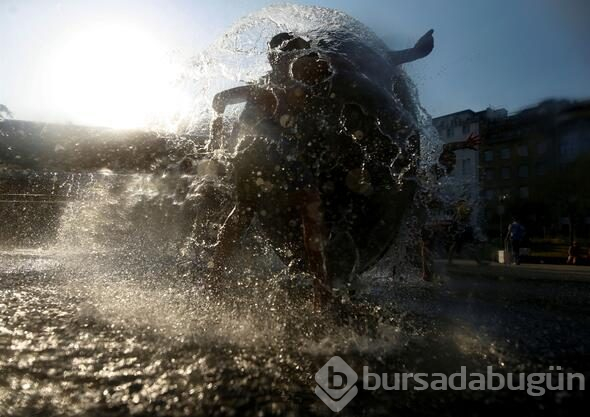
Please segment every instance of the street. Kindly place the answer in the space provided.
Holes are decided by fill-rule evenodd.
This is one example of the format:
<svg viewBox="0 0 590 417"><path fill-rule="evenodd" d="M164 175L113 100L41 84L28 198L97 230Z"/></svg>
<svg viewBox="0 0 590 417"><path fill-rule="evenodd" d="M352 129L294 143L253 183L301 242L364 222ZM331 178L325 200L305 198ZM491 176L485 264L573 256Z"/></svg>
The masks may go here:
<svg viewBox="0 0 590 417"><path fill-rule="evenodd" d="M458 265L440 282L433 284L418 281L376 283L362 317L368 327L356 323L340 324L310 313L309 304L293 302L277 293L264 292L273 302L254 296L221 305L202 298L191 286L151 276L120 276L86 271L73 275L54 254L22 251L1 254L0 297L0 406L6 415L27 416L38 412L49 416L70 415L74 412L96 415L235 415L330 415L331 411L315 397L313 375L332 355L339 355L359 372L364 365L381 372L457 372L462 365L477 373L492 365L500 372L547 372L550 365L590 376L588 346L590 339L590 280L570 280L555 267L555 280L487 277L460 273L476 266ZM481 415L495 415L510 409L530 416L544 412L565 416L584 399L584 392L548 392L542 397L529 397L525 393L505 391L489 392L452 391L397 392L361 391L341 414L390 415L396 411L405 415L451 415L462 409ZM481 267L489 273L502 266Z"/></svg>

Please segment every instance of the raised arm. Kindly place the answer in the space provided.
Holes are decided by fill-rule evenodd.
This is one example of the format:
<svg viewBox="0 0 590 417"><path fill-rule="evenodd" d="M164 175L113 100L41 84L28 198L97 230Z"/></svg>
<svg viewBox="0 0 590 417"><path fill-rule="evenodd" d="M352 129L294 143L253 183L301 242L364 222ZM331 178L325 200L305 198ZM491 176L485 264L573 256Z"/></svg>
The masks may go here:
<svg viewBox="0 0 590 417"><path fill-rule="evenodd" d="M455 151L465 149L469 149L476 150L481 142L480 136L472 133L463 141L453 142L445 144L442 151L438 161L439 166L443 167L446 172L442 173L442 175L450 173L454 168L456 163L456 158Z"/></svg>
<svg viewBox="0 0 590 417"><path fill-rule="evenodd" d="M481 142L480 136L476 134L471 133L465 140L461 141L446 143L443 148L443 152L453 152L458 150L467 149L476 150Z"/></svg>
<svg viewBox="0 0 590 417"><path fill-rule="evenodd" d="M248 101L253 94L257 87L250 85L233 88L223 91L215 95L213 101L212 106L215 113L215 116L211 125L211 138L207 146L209 151L221 148L224 146L222 133L223 129L223 114L227 106L237 104Z"/></svg>
<svg viewBox="0 0 590 417"><path fill-rule="evenodd" d="M399 65L417 60L425 57L430 54L434 47L433 29L431 29L420 38L412 48L398 51L390 51L389 55L391 62L395 65Z"/></svg>

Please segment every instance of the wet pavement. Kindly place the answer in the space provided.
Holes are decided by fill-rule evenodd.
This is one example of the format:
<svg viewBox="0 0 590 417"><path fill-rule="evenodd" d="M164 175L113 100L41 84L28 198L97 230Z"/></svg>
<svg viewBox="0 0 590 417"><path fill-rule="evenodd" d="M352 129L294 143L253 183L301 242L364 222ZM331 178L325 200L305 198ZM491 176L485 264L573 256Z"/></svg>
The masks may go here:
<svg viewBox="0 0 590 417"><path fill-rule="evenodd" d="M548 366L558 366L590 376L590 282L539 280L474 276L455 273L434 284L411 280L375 281L370 300L353 305L346 324L336 319L312 314L307 295L283 285L267 286L245 278L237 284L242 290L220 302L205 298L196 286L153 267L141 274L126 272L113 273L113 261L78 255L73 264L48 251L5 251L0 254L0 416L73 416L229 415L242 416L287 415L330 415L334 414L314 395L314 375L333 355L339 355L359 374L364 365L377 372L458 372L463 365L471 372L484 372L488 365L500 372L548 372ZM340 415L455 415L459 412L477 415L497 415L508 411L526 415L567 415L585 402L584 391L551 391L540 397L531 397L520 391L366 391L358 381L359 393Z"/></svg>

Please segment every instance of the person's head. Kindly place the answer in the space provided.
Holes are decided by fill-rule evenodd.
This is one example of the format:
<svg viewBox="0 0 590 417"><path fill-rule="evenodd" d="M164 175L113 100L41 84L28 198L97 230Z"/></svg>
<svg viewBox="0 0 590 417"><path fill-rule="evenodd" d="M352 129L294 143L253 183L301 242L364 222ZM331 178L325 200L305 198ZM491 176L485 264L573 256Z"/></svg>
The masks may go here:
<svg viewBox="0 0 590 417"><path fill-rule="evenodd" d="M283 76L288 74L290 61L293 57L293 53L300 50L309 49L311 45L311 43L303 38L287 32L282 32L272 37L268 44L268 60L272 68L276 75Z"/></svg>
<svg viewBox="0 0 590 417"><path fill-rule="evenodd" d="M310 42L299 36L296 36L292 33L283 32L276 35L270 40L268 45L270 50L278 49L284 52L290 52L288 51L307 49L311 46Z"/></svg>

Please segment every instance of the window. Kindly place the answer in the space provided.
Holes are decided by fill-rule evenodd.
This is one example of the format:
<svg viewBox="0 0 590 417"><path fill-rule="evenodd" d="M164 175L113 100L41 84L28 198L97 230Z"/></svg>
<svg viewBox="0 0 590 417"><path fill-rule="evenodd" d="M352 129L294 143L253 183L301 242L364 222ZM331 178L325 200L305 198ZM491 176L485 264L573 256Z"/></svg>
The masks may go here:
<svg viewBox="0 0 590 417"><path fill-rule="evenodd" d="M488 162L493 161L493 152L492 150L488 150L484 152L484 160Z"/></svg>
<svg viewBox="0 0 590 417"><path fill-rule="evenodd" d="M502 178L503 179L510 179L511 174L510 169L509 167L503 167L501 172Z"/></svg>
<svg viewBox="0 0 590 417"><path fill-rule="evenodd" d="M524 186L519 188L519 192L520 198L521 198L525 199L529 197L529 191L528 187Z"/></svg>
<svg viewBox="0 0 590 417"><path fill-rule="evenodd" d="M536 175L541 176L546 174L547 170L546 164L544 163L538 163L536 166Z"/></svg>
<svg viewBox="0 0 590 417"><path fill-rule="evenodd" d="M487 180L493 180L495 176L495 170L492 168L488 168L485 170L484 179Z"/></svg>
<svg viewBox="0 0 590 417"><path fill-rule="evenodd" d="M463 125L462 129L462 133L465 134L469 133L469 126L467 125Z"/></svg>
<svg viewBox="0 0 590 417"><path fill-rule="evenodd" d="M447 128L446 133L447 138L451 137L452 135L452 130L451 128Z"/></svg>
<svg viewBox="0 0 590 417"><path fill-rule="evenodd" d="M501 151L501 158L504 159L510 159L511 154L510 149L511 148L503 148Z"/></svg>
<svg viewBox="0 0 590 417"><path fill-rule="evenodd" d="M518 174L520 178L527 178L529 174L529 169L527 165L521 165L518 170Z"/></svg>
<svg viewBox="0 0 590 417"><path fill-rule="evenodd" d="M537 144L537 153L540 155L545 154L547 151L547 143L546 141L542 141Z"/></svg>
<svg viewBox="0 0 590 417"><path fill-rule="evenodd" d="M528 156L528 146L526 145L520 145L518 148L518 155L522 157L524 157Z"/></svg>
<svg viewBox="0 0 590 417"><path fill-rule="evenodd" d="M564 135L563 135L560 141L560 154L562 162L570 162L574 160L580 154L585 151L585 138L586 137L582 138L582 134L578 135L572 132L570 132Z"/></svg>

